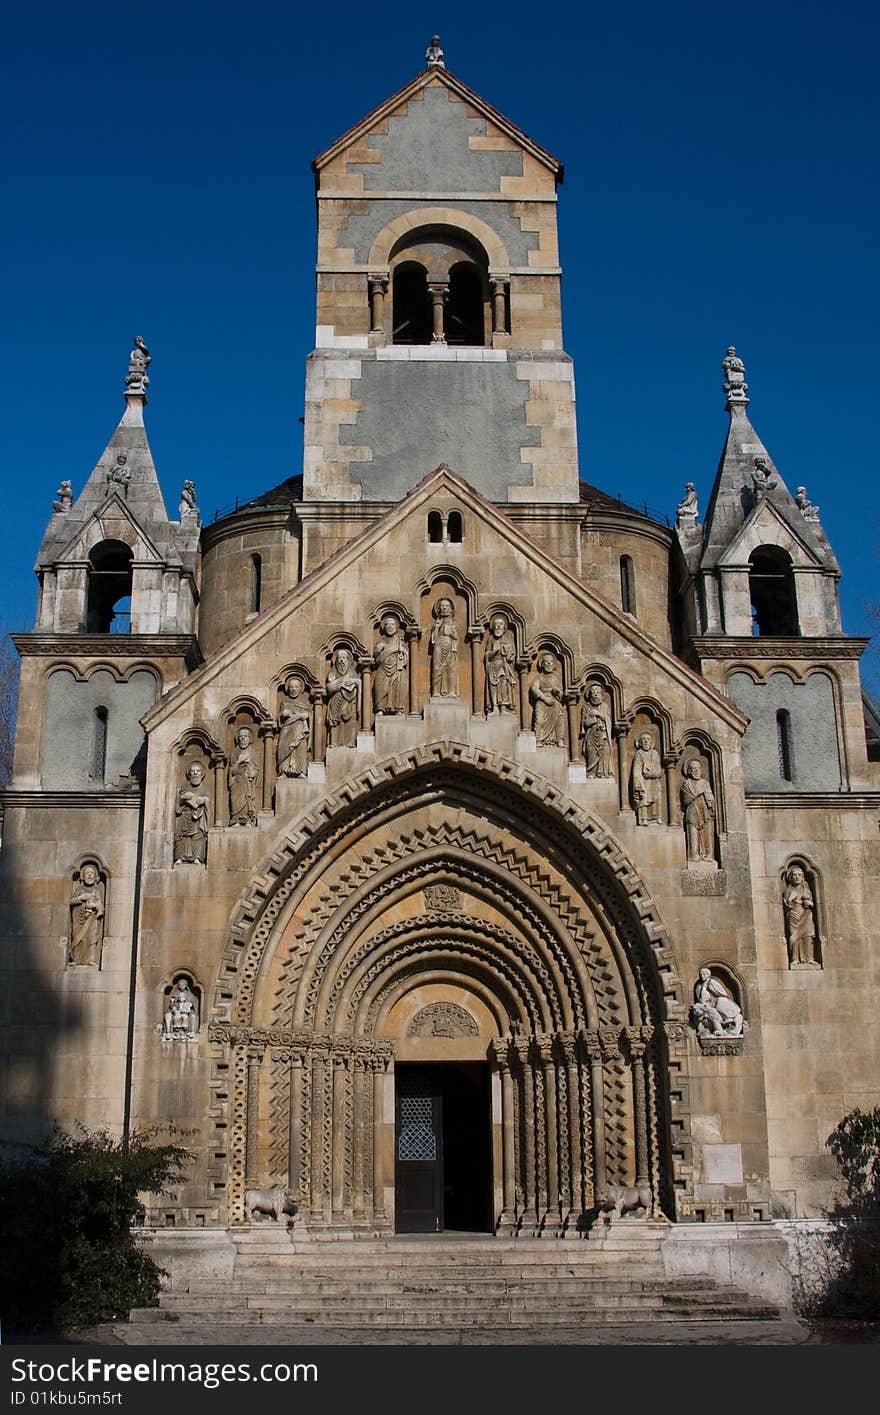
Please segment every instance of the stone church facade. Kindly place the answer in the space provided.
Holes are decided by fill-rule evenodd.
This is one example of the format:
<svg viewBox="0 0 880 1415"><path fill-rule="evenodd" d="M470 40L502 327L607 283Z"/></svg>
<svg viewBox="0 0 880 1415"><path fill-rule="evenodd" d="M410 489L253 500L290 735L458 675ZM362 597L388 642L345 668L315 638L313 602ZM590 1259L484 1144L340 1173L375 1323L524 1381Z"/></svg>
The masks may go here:
<svg viewBox="0 0 880 1415"><path fill-rule="evenodd" d="M14 778L6 794L2 871L6 1127L31 1136L53 1119L112 1128L168 1122L186 1130L195 1161L180 1195L150 1213L157 1225L224 1230L246 1222L249 1188L285 1189L301 1234L460 1230L574 1236L587 1232L617 1185L641 1189L654 1216L748 1227L822 1213L834 1174L824 1139L847 1110L880 1102L880 938L877 913L879 767L868 751L858 661L866 643L841 631L835 557L804 488L791 492L750 421L745 365L732 348L721 366L729 428L704 516L689 485L670 527L579 480L572 362L563 349L556 200L563 167L433 57L421 74L316 158L318 238L316 343L307 361L303 473L202 527L192 482L168 517L144 426L151 355L141 339L131 352L123 417L79 495L62 483L38 558L39 608L34 631L14 636L23 661Z"/></svg>

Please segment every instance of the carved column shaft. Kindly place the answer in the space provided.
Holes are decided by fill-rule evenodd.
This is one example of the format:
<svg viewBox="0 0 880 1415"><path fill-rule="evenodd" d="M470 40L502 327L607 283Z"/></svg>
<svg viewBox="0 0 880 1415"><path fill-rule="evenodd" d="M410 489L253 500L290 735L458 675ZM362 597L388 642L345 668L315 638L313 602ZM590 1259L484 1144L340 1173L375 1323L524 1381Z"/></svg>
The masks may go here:
<svg viewBox="0 0 880 1415"><path fill-rule="evenodd" d="M665 776L665 783L667 810L667 821L669 825L675 825L679 822L678 795L676 787L676 764L673 758L668 757L664 760Z"/></svg>
<svg viewBox="0 0 880 1415"><path fill-rule="evenodd" d="M482 715L485 710L484 701L484 685L483 662L480 650L482 639L482 630L471 630L468 635L470 642L471 652L472 714L476 716Z"/></svg>
<svg viewBox="0 0 880 1415"><path fill-rule="evenodd" d="M380 1139L380 1130L383 1125L384 1115L384 1091L385 1069L383 1061L377 1061L373 1074L373 1140L372 1144L373 1166L373 1200L374 1214L377 1219L385 1219L384 1196L384 1172L382 1160L382 1145Z"/></svg>
<svg viewBox="0 0 880 1415"><path fill-rule="evenodd" d="M506 332L505 291L506 280L502 278L495 278L490 281L490 285L492 297L493 323L493 333L502 334Z"/></svg>
<svg viewBox="0 0 880 1415"><path fill-rule="evenodd" d="M316 762L324 762L326 755L326 706L322 690L315 690L312 695L312 699L314 714L314 758Z"/></svg>
<svg viewBox="0 0 880 1415"><path fill-rule="evenodd" d="M249 1049L247 1055L247 1110L245 1160L245 1174L246 1182L256 1183L258 1179L259 1157L258 1153L259 1133L259 1075L262 1056L262 1050Z"/></svg>
<svg viewBox="0 0 880 1415"><path fill-rule="evenodd" d="M502 1219L511 1224L515 1220L516 1200L516 1181L514 1131L515 1118L514 1109L514 1085L509 1064L506 1058L499 1058L499 1069L501 1078L502 1108L503 1195L503 1210Z"/></svg>
<svg viewBox="0 0 880 1415"><path fill-rule="evenodd" d="M360 721L361 731L367 733L371 730L372 720L372 676L373 664L371 659L365 658L360 661L361 679L361 714Z"/></svg>
<svg viewBox="0 0 880 1415"><path fill-rule="evenodd" d="M649 1165L645 1071L644 1067L645 1043L631 1043L635 1137L636 1183L640 1185L649 1183Z"/></svg>
<svg viewBox="0 0 880 1415"><path fill-rule="evenodd" d="M519 1043L516 1048L519 1061L518 1076L520 1099L519 1109L521 1132L521 1179L523 1194L523 1222L536 1220L535 1157L535 1108L532 1070L528 1060L528 1043Z"/></svg>
<svg viewBox="0 0 880 1415"><path fill-rule="evenodd" d="M628 805L628 781L626 771L626 748L627 730L625 726L617 732L617 746L618 768L617 774L618 784L619 809L624 810Z"/></svg>
<svg viewBox="0 0 880 1415"><path fill-rule="evenodd" d="M359 1055L354 1058L352 1078L352 1132L351 1136L352 1158L352 1209L353 1217L356 1222L362 1222L365 1214L364 1185L364 1093L365 1059Z"/></svg>
<svg viewBox="0 0 880 1415"><path fill-rule="evenodd" d="M405 631L409 658L408 665L408 703L407 710L410 715L415 714L419 709L417 683L417 650L419 635L417 630L409 628Z"/></svg>
<svg viewBox="0 0 880 1415"><path fill-rule="evenodd" d="M213 823L217 827L227 825L225 778L225 759L222 755L211 758L211 765L213 772L213 788L214 800Z"/></svg>
<svg viewBox="0 0 880 1415"><path fill-rule="evenodd" d="M300 1161L302 1139L301 1128L301 1113L303 1090L303 1057L294 1052L291 1057L289 1112L289 1125L288 1188L296 1200L298 1209L301 1205Z"/></svg>
<svg viewBox="0 0 880 1415"><path fill-rule="evenodd" d="M370 303L370 333L384 333L384 315L385 295L389 282L389 277L382 275L371 275L368 280Z"/></svg>
<svg viewBox="0 0 880 1415"><path fill-rule="evenodd" d="M270 725L260 729L260 735L262 739L262 810L269 811L272 807L272 801L274 781L274 767L275 755L273 749L275 731L274 726Z"/></svg>
<svg viewBox="0 0 880 1415"><path fill-rule="evenodd" d="M568 724L569 746L569 758L572 763L580 761L579 742L578 732L579 728L578 712L579 698L577 692L568 692L565 696Z"/></svg>
<svg viewBox="0 0 880 1415"><path fill-rule="evenodd" d="M432 342L446 344L444 326L444 308L449 288L446 283L430 282L428 288L432 303L432 317L433 327Z"/></svg>
<svg viewBox="0 0 880 1415"><path fill-rule="evenodd" d="M311 1077L311 1090L312 1110L311 1119L310 1190L310 1214L312 1222L319 1224L323 1221L325 1200L323 1162L324 1110L326 1061L323 1056L317 1055L312 1058Z"/></svg>
<svg viewBox="0 0 880 1415"><path fill-rule="evenodd" d="M342 1218L345 1205L344 1191L345 1151L347 1141L345 1119L345 1090L347 1082L347 1059L342 1057L334 1057L332 1064L332 1173L331 1206L332 1218L337 1221Z"/></svg>
<svg viewBox="0 0 880 1415"><path fill-rule="evenodd" d="M553 1055L552 1044L544 1044L541 1048L540 1063L543 1075L543 1089L545 1112L547 1191L548 1216L557 1222L561 1216L561 1209L559 1183L559 1133L557 1109L557 1082L555 1061Z"/></svg>
<svg viewBox="0 0 880 1415"><path fill-rule="evenodd" d="M607 1198L607 1164L605 1127L604 1080L602 1056L598 1037L588 1036L587 1047L590 1060L590 1081L592 1120L594 1184L594 1202L598 1202Z"/></svg>
<svg viewBox="0 0 880 1415"><path fill-rule="evenodd" d="M519 659L516 666L519 682L520 728L522 732L529 731L530 725L527 676L529 667L528 659Z"/></svg>

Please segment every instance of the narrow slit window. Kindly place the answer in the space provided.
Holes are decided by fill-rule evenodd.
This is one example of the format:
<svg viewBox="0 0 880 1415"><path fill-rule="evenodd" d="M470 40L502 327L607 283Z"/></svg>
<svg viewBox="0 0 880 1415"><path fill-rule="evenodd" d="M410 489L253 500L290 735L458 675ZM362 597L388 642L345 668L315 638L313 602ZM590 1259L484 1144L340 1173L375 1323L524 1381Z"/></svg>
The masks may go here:
<svg viewBox="0 0 880 1415"><path fill-rule="evenodd" d="M779 709L776 715L779 772L781 779L790 782L794 782L794 762L793 745L790 712L786 709Z"/></svg>
<svg viewBox="0 0 880 1415"><path fill-rule="evenodd" d="M98 706L95 710L94 724L93 763L92 775L95 780L105 781L106 767L108 715L108 709L104 706Z"/></svg>
<svg viewBox="0 0 880 1415"><path fill-rule="evenodd" d="M620 580L621 604L624 612L635 617L636 613L635 586L633 561L630 556L626 555L620 558Z"/></svg>
<svg viewBox="0 0 880 1415"><path fill-rule="evenodd" d="M438 544L442 542L443 538L443 523L441 515L439 511L431 511L428 515L428 537L429 543Z"/></svg>
<svg viewBox="0 0 880 1415"><path fill-rule="evenodd" d="M251 612L256 613L260 611L261 603L262 559L258 553L252 554L252 585Z"/></svg>
<svg viewBox="0 0 880 1415"><path fill-rule="evenodd" d="M450 543L459 544L463 542L463 522L461 514L455 510L449 513L447 520L447 530L448 540Z"/></svg>

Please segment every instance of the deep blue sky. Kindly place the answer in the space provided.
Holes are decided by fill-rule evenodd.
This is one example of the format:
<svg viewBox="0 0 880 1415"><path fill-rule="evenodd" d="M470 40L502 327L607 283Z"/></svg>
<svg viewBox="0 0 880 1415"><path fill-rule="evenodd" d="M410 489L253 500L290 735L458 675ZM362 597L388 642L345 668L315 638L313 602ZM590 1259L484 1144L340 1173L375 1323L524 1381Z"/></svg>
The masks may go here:
<svg viewBox="0 0 880 1415"><path fill-rule="evenodd" d="M874 445L878 376L878 12L876 6L777 2L706 5L705 0L548 7L543 31L534 5L444 4L414 17L414 6L299 6L277 0L62 4L54 0L28 12L17 6L4 20L7 69L0 91L4 130L10 138L2 228L6 336L0 354L0 466L5 494L1 618L14 629L31 624L36 601L32 565L56 486L66 476L78 492L122 412L121 387L132 336L142 333L153 353L148 427L169 509L185 476L195 479L204 514L300 471L304 359L313 343L315 226L311 157L421 69L427 38L439 29L451 70L566 163L560 206L565 343L576 362L582 476L613 493L672 512L686 480L694 480L705 506L726 428L719 361L731 342L747 361L753 421L790 487L805 483L843 567L844 628L855 635L872 631L865 602L876 598L880 532Z"/></svg>

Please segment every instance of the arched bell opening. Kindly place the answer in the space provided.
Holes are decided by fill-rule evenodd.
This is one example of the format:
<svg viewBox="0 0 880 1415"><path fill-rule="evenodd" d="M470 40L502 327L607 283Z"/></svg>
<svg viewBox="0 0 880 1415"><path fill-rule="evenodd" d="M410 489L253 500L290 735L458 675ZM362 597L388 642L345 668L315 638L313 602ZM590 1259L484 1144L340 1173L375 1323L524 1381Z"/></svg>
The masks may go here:
<svg viewBox="0 0 880 1415"><path fill-rule="evenodd" d="M248 908L250 943L242 936L225 966L217 1001L231 1019L226 1064L232 1067L231 1219L242 1221L244 1185L286 1182L296 1193L300 1220L310 1230L393 1232L396 1226L400 1080L420 1066L448 1106L455 1098L437 1066L472 1067L472 1086L489 1088L490 1228L507 1233L578 1233L590 1228L612 1184L650 1184L655 1201L672 1213L673 1140L669 1110L669 1045L675 1049L675 1088L679 1096L687 1057L682 1028L666 1020L665 1000L676 988L668 952L654 960L663 931L629 861L617 849L609 855L607 832L545 783L519 783L491 768L490 753L462 762L469 749L454 747L456 760L395 761L384 784L373 775L362 795L356 785L343 820L333 810L312 838L288 837ZM321 842L333 831L333 852Z"/></svg>

